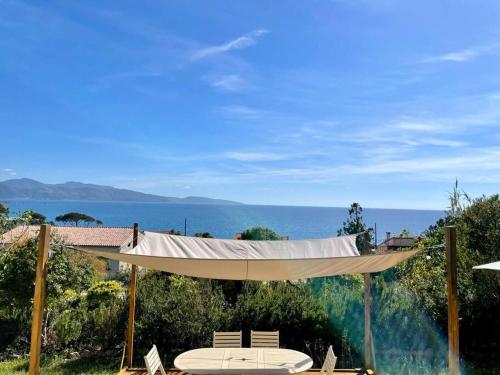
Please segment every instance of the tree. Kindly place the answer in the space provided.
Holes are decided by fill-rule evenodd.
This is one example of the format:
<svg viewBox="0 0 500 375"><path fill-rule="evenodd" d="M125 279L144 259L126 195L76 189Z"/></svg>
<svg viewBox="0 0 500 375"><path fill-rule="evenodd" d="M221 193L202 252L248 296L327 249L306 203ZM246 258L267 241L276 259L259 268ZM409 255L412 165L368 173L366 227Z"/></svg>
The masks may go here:
<svg viewBox="0 0 500 375"><path fill-rule="evenodd" d="M170 229L172 230L162 231L162 233L163 233L171 235L182 235L182 233L181 232L174 229Z"/></svg>
<svg viewBox="0 0 500 375"><path fill-rule="evenodd" d="M401 281L401 285L409 290L419 305L424 307L444 331L447 323L446 264L446 254L442 245L444 241L444 226L451 224L457 226L457 281L460 319L460 339L464 346L464 352L470 357L475 354L479 357L484 351L499 352L498 335L500 328L500 279L494 271L474 271L473 266L498 260L500 245L500 200L498 195L467 200L471 203L456 205L457 197L454 191L450 197L450 206L455 208L450 210L445 218L439 220L425 232L427 237L417 240L415 247L421 250L421 256L417 256L397 266L397 274Z"/></svg>
<svg viewBox="0 0 500 375"><path fill-rule="evenodd" d="M372 231L372 228L367 228L364 222L362 213L363 209L359 203L353 202L348 210L349 215L347 220L343 222L343 227L337 231L338 236L356 234L361 233L367 231ZM358 235L356 242L359 251L363 249L363 237ZM370 232L370 242L372 240Z"/></svg>
<svg viewBox="0 0 500 375"><path fill-rule="evenodd" d="M242 240L281 240L282 238L281 236L272 230L268 228L260 227L253 227L242 232L241 237Z"/></svg>
<svg viewBox="0 0 500 375"><path fill-rule="evenodd" d="M96 219L88 215L81 213L73 212L72 212L57 216L55 219L58 222L70 223L74 223L75 226L78 226L78 222L82 221L88 224L97 222L96 221Z"/></svg>
<svg viewBox="0 0 500 375"><path fill-rule="evenodd" d="M0 202L0 215L3 215L8 216L9 212L9 208Z"/></svg>
<svg viewBox="0 0 500 375"><path fill-rule="evenodd" d="M45 224L46 222L46 216L38 212L31 210L27 210L22 213L21 217L25 219L26 223L32 225L38 225Z"/></svg>
<svg viewBox="0 0 500 375"><path fill-rule="evenodd" d="M5 250L0 256L0 327L3 327L6 322L16 327L16 332L8 338L10 342L5 342L0 334L0 347L11 342L16 338L25 343L29 334L29 324L31 317L32 299L33 299L38 239L30 239ZM93 261L91 257L80 252L69 250L64 247L53 237L51 248L51 255L48 262L47 289L47 300L45 320L44 343L47 342L51 325L56 315L58 301L69 288L79 292L86 289L95 281L95 270L92 265Z"/></svg>
<svg viewBox="0 0 500 375"><path fill-rule="evenodd" d="M194 237L207 238L215 238L208 232L199 232L194 234Z"/></svg>

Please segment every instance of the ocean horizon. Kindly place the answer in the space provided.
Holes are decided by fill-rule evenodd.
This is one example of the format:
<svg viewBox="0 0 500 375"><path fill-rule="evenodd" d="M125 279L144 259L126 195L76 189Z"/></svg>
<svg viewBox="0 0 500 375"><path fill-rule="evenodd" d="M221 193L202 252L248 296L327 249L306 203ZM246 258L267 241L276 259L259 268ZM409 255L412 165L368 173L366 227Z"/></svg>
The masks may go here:
<svg viewBox="0 0 500 375"><path fill-rule="evenodd" d="M11 200L5 202L13 217L25 210L34 210L45 215L50 222L57 216L69 212L82 212L102 221L105 226L131 226L137 222L142 230L177 230L183 233L185 219L187 223L187 236L199 232L208 232L217 238L233 238L235 234L253 226L268 227L283 236L287 236L291 239L325 238L335 236L348 216L348 207L338 207L259 205L172 204L166 203L77 201L51 201ZM446 214L443 210L389 209L384 208L363 208L363 218L368 227L377 228L377 242L381 242L385 237L386 231L396 235L406 228L411 234L418 235Z"/></svg>

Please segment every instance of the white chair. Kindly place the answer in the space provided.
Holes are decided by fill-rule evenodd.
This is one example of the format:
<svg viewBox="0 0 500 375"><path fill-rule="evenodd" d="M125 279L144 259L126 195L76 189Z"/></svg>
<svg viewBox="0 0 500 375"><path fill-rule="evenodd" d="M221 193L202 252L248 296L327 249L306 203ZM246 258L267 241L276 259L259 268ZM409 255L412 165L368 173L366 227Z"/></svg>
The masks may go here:
<svg viewBox="0 0 500 375"><path fill-rule="evenodd" d="M149 375L155 375L159 369L162 375L166 375L166 372L161 362L158 351L156 345L153 345L152 349L149 352L144 358L148 374Z"/></svg>
<svg viewBox="0 0 500 375"><path fill-rule="evenodd" d="M255 331L251 330L251 348L279 348L279 331Z"/></svg>
<svg viewBox="0 0 500 375"><path fill-rule="evenodd" d="M213 331L213 348L242 348L242 331L236 332L219 332Z"/></svg>
<svg viewBox="0 0 500 375"><path fill-rule="evenodd" d="M332 375L334 371L337 359L333 351L332 346L329 346L323 365L321 369L320 373L325 373L325 371L327 375Z"/></svg>

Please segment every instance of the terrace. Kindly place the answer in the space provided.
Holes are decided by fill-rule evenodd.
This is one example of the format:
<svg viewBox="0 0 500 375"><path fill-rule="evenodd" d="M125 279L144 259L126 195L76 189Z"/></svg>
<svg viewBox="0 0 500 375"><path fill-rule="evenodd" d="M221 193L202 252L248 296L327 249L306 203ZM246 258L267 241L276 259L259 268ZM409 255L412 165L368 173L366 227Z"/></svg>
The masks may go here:
<svg viewBox="0 0 500 375"><path fill-rule="evenodd" d="M138 225L134 223L132 247L117 253L97 249L81 248L89 254L131 264L129 310L126 344L124 348L124 366L119 370L119 374L147 374L147 370L133 367L134 349L135 302L138 266L188 276L214 279L267 281L278 280L295 280L337 275L360 273L364 275L364 362L363 367L355 369L334 369L335 361L329 364L327 353L323 369L311 369L312 361L306 354L292 351L304 355L309 366L304 366L304 361L292 361L289 356L291 351L279 347L279 343L273 347L275 359L271 361L262 360L263 355L259 349L258 359L245 363L244 372L238 367L234 373L255 374L259 373L288 374L298 373L313 375L326 369L328 374L374 374L375 365L375 354L371 328L370 274L383 271L415 255L417 251L399 251L380 254L372 253L368 233L363 233L364 243L362 254L357 251L356 239L359 234L319 240L285 241L252 241L222 240L174 236L162 233L148 232L139 233ZM50 231L50 225L42 225L39 235L39 248L37 264L34 301L29 374L38 375L40 366L41 333L44 304ZM458 321L456 301L456 235L454 227L446 227L446 243L448 267L449 321L450 356L449 360L450 374L458 374ZM229 374L235 367L214 367L211 353L202 359L212 363L204 368L192 365L195 358L184 367L192 366L193 372L176 364L176 368L167 370L168 375L201 374ZM235 358L228 358L226 350L220 361ZM160 361L159 357L153 361L157 366ZM283 353L283 359L278 358ZM249 359L237 358L244 361Z"/></svg>

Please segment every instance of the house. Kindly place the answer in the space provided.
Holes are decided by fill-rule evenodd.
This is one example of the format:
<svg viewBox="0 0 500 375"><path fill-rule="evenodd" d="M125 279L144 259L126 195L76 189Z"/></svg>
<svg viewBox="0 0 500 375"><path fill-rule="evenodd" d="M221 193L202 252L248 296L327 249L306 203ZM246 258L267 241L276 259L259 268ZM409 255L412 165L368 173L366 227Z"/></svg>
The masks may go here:
<svg viewBox="0 0 500 375"><path fill-rule="evenodd" d="M67 246L71 246L79 248L87 248L95 250L118 252L127 248L131 248L132 244L133 231L132 227L91 227L63 226L52 226L51 231L52 235L63 242ZM0 236L0 243L8 245L12 244L16 242L37 237L39 232L39 225L20 225ZM107 273L113 273L122 268L118 261L112 260L107 260Z"/></svg>
<svg viewBox="0 0 500 375"><path fill-rule="evenodd" d="M386 239L381 243L377 247L378 252L396 251L400 249L411 248L415 242L416 237L412 236L391 236L391 232L386 232Z"/></svg>

